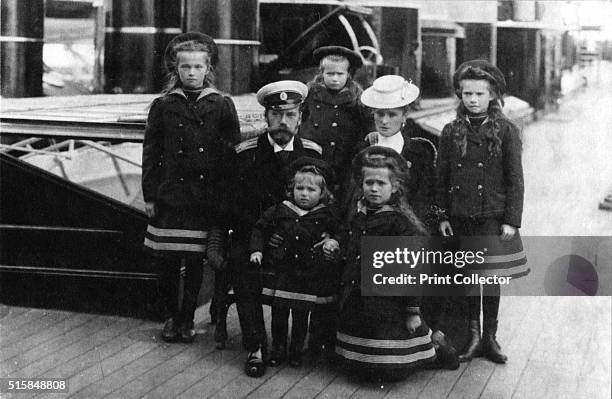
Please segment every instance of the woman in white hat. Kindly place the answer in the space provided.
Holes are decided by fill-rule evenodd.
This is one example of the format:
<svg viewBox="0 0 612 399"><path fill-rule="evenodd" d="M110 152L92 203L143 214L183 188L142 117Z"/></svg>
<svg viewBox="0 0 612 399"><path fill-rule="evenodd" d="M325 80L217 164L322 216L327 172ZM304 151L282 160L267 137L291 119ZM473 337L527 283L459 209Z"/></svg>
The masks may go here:
<svg viewBox="0 0 612 399"><path fill-rule="evenodd" d="M410 126L406 126L410 104L419 96L419 88L399 75L386 75L375 80L372 86L365 90L361 97L362 103L373 110L376 130L368 135L368 141L370 145L378 145L394 149L405 159L410 170L410 180L408 184L407 200L418 218L425 222L433 200L434 190L436 148L431 141L421 137L413 137Z"/></svg>
<svg viewBox="0 0 612 399"><path fill-rule="evenodd" d="M425 138L415 136L411 124L407 124L410 104L419 97L419 88L399 75L386 75L375 80L372 86L365 90L360 98L364 105L373 109L376 131L369 134L363 146L375 145L391 148L401 155L406 162L409 170L409 177L407 182L405 195L408 203L418 219L416 223L425 222L425 228L431 233L436 232L437 222L435 215L434 199L435 191L435 167L437 151L433 143ZM446 339L443 333L437 328L441 321L447 302L447 297L431 297L425 298L424 309L428 311L425 316L433 332L432 337L438 357L438 362L443 368L455 369L459 366L456 350Z"/></svg>

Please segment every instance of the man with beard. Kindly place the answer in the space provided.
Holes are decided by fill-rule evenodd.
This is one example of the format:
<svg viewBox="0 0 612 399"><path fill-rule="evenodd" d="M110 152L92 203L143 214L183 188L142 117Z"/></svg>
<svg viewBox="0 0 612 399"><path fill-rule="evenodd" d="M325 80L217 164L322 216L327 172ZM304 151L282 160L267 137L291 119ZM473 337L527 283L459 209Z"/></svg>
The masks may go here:
<svg viewBox="0 0 612 399"><path fill-rule="evenodd" d="M265 373L267 350L266 336L261 299L262 280L267 274L265 269L249 263L248 245L252 228L262 213L269 207L286 199L286 195L289 165L300 156L308 156L321 159L322 149L317 143L298 137L298 131L302 116L300 107L307 94L307 86L297 81L279 81L264 86L257 93L257 100L265 109L265 116L268 126L267 131L258 137L243 142L235 147L238 158L238 165L229 167L237 167L236 198L234 202L236 208L233 226L234 233L230 254L230 261L238 312L243 338L243 343L249 353L245 366L245 371L249 376L258 377Z"/></svg>

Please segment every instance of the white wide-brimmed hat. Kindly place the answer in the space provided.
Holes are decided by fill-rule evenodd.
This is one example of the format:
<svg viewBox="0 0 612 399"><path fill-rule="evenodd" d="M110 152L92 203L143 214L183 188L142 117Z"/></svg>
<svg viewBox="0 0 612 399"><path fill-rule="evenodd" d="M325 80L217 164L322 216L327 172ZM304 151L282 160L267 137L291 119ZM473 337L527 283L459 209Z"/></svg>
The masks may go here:
<svg viewBox="0 0 612 399"><path fill-rule="evenodd" d="M368 107L379 109L387 109L403 107L414 101L419 95L419 88L410 82L405 80L402 76L394 75L385 75L375 80L372 85L361 94L361 102Z"/></svg>

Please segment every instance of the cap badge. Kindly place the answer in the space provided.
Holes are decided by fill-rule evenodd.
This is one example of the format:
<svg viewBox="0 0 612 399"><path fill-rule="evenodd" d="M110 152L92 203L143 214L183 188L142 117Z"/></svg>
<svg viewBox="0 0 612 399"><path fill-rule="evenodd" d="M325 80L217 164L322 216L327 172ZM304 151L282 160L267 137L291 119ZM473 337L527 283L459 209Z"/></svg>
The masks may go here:
<svg viewBox="0 0 612 399"><path fill-rule="evenodd" d="M286 101L288 97L286 92L281 92L280 95L280 100L285 101Z"/></svg>

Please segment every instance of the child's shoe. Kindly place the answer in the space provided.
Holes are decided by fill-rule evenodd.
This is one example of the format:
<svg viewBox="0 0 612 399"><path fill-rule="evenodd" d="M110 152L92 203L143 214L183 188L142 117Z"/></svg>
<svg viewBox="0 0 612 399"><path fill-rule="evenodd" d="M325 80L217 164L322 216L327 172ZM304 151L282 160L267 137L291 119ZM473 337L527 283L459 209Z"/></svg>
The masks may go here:
<svg viewBox="0 0 612 399"><path fill-rule="evenodd" d="M299 350L293 350L293 348L290 352L289 357L289 365L293 368L297 368L301 367L303 363L302 356L302 352Z"/></svg>
<svg viewBox="0 0 612 399"><path fill-rule="evenodd" d="M462 352L458 357L459 361L462 362L470 361L475 357L481 356L482 349L481 348L482 344L481 343L480 320L470 320L469 322L468 335L469 333L468 340Z"/></svg>
<svg viewBox="0 0 612 399"><path fill-rule="evenodd" d="M483 335L481 343L482 352L486 358L496 363L503 364L507 362L507 356L501 352L501 348L499 344L496 340L496 334L498 322L497 320L485 320L483 328Z"/></svg>
<svg viewBox="0 0 612 399"><path fill-rule="evenodd" d="M270 357L268 364L272 367L276 367L280 365L285 361L286 357L286 346L284 345L279 345L273 344L273 348L271 352Z"/></svg>
<svg viewBox="0 0 612 399"><path fill-rule="evenodd" d="M170 317L166 319L164 326L162 330L161 336L164 341L167 342L173 343L178 341L178 335L179 337L177 324L174 317Z"/></svg>
<svg viewBox="0 0 612 399"><path fill-rule="evenodd" d="M442 331L438 330L433 333L431 337L436 351L437 359L438 366L446 369L453 370L459 368L459 362L456 350L450 342L450 340L446 338Z"/></svg>
<svg viewBox="0 0 612 399"><path fill-rule="evenodd" d="M260 347L257 351L249 353L245 365L245 372L248 376L256 378L261 376L265 374L266 368L265 355L265 351Z"/></svg>
<svg viewBox="0 0 612 399"><path fill-rule="evenodd" d="M196 333L193 320L190 321L182 323L180 327L179 328L179 338L181 342L186 343L193 343L195 339Z"/></svg>

